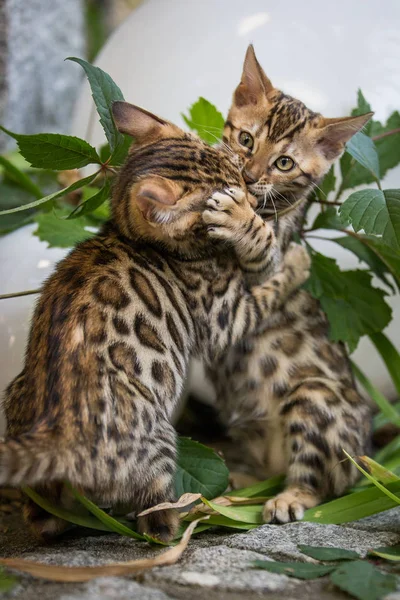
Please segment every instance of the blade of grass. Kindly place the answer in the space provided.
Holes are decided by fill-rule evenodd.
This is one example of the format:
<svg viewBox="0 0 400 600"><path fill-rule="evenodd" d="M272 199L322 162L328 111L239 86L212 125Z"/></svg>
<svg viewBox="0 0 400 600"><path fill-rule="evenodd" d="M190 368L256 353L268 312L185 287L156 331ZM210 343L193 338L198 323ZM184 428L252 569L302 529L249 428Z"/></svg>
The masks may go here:
<svg viewBox="0 0 400 600"><path fill-rule="evenodd" d="M391 499L396 503L400 505L400 498L394 494L383 485L379 483L377 479L371 475L366 471L344 450L343 451L348 458L365 477L370 481L387 496Z"/></svg>
<svg viewBox="0 0 400 600"><path fill-rule="evenodd" d="M400 481L400 478L394 473L368 456L361 456L360 459L363 464L368 468L371 475L384 484L393 482Z"/></svg>
<svg viewBox="0 0 400 600"><path fill-rule="evenodd" d="M66 521L76 525L102 531L112 532L111 529L96 518L89 514L87 516L75 514L64 509L54 506L32 489L28 487L24 487L22 491L39 506L49 513Z"/></svg>
<svg viewBox="0 0 400 600"><path fill-rule="evenodd" d="M400 354L396 348L383 332L377 332L379 333L374 333L369 336L382 358L389 372L398 394L400 397Z"/></svg>
<svg viewBox="0 0 400 600"><path fill-rule="evenodd" d="M355 492L308 510L305 513L303 521L312 522L316 522L324 524L340 524L352 521L383 512L392 508L398 506L399 496L396 501L388 497L379 489L373 488ZM387 484L387 489L394 493L399 494L400 490L400 482Z"/></svg>
<svg viewBox="0 0 400 600"><path fill-rule="evenodd" d="M368 393L385 416L393 423L400 428L400 416L397 412L393 405L389 403L385 396L378 390L364 374L354 362L352 362L352 367L355 374L358 380Z"/></svg>
<svg viewBox="0 0 400 600"><path fill-rule="evenodd" d="M237 497L245 497L249 498L257 496L273 496L282 491L283 487L284 479L285 479L284 475L278 475L268 479L264 481L259 482L251 486L237 490L230 491L229 494L230 497L236 496Z"/></svg>
<svg viewBox="0 0 400 600"><path fill-rule="evenodd" d="M262 511L263 505L245 506L224 506L208 500L203 497L202 502L220 514L227 517L232 520L238 521L242 523L257 524L262 523Z"/></svg>
<svg viewBox="0 0 400 600"><path fill-rule="evenodd" d="M140 540L146 540L146 538L120 522L106 513L87 498L80 494L74 487L67 483L65 484L79 502L102 523L107 526L107 528L114 532L124 536L131 537Z"/></svg>

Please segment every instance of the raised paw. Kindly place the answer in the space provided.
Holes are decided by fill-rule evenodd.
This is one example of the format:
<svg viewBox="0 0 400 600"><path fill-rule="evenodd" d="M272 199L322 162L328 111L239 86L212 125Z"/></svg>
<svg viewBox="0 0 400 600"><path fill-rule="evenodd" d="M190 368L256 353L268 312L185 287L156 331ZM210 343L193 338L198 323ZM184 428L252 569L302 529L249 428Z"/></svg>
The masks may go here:
<svg viewBox="0 0 400 600"><path fill-rule="evenodd" d="M299 244L292 242L287 250L283 260L283 264L284 268L289 268L292 272L296 286L300 286L309 278L310 274L311 259L306 249Z"/></svg>
<svg viewBox="0 0 400 600"><path fill-rule="evenodd" d="M179 526L179 512L175 509L170 509L168 510L163 510L154 512L138 518L138 524L137 524L139 533L146 534L163 542L167 543L173 540L177 533Z"/></svg>
<svg viewBox="0 0 400 600"><path fill-rule="evenodd" d="M203 220L207 227L207 231L211 237L228 240L235 240L240 234L240 230L242 226L250 221L254 214L252 207L245 192L239 188L228 188L221 192L216 192L206 202L207 208L203 213Z"/></svg>
<svg viewBox="0 0 400 600"><path fill-rule="evenodd" d="M315 495L297 488L284 491L266 502L263 509L263 519L265 523L287 523L303 519L305 510L318 504L319 500Z"/></svg>

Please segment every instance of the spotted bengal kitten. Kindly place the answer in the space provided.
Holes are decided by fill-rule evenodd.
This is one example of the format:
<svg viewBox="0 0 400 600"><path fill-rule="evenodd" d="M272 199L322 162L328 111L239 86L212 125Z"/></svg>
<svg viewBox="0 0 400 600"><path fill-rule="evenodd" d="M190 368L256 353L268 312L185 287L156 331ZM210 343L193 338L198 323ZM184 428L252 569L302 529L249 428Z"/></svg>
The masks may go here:
<svg viewBox="0 0 400 600"><path fill-rule="evenodd" d="M364 454L369 437L370 413L367 403L357 392L344 345L329 341L329 325L319 303L303 290L296 290L263 325L262 330L246 336L226 354L223 361L210 371L217 393L217 409L230 437L234 440L226 457L247 464L247 470L261 478L280 473L286 473L286 489L265 505L264 518L266 522L285 522L302 518L305 509L314 506L327 496L340 494L357 478L357 470L344 458L343 447L352 455ZM336 119L327 119L311 111L301 102L274 88L257 61L251 45L246 54L241 82L234 92L233 101L225 126L223 142L241 157L242 171L249 190L259 201L258 213L274 227L275 239L269 250L269 264L263 273L269 277L279 266L294 232L299 232L309 193L343 151L344 145L370 118L372 114ZM274 218L275 211L287 211L281 216Z"/></svg>
<svg viewBox="0 0 400 600"><path fill-rule="evenodd" d="M274 231L255 214L246 194L245 184L231 154L211 147L173 125L130 104L117 102L112 109L118 129L136 140L112 193L112 219L98 235L79 244L58 266L45 285L35 311L23 369L6 390L7 439L0 444L0 484L33 486L52 501L68 507L70 499L62 483L65 479L102 505L115 506L122 504L137 512L157 503L174 499L175 433L170 418L185 379L190 355L201 355L207 364L215 363L224 350L255 330L259 321L272 312L309 276L309 255L299 246L291 247L279 272L261 286L248 287L241 271L253 262L260 268L267 263L268 245L274 243ZM138 530L168 541L175 536L179 520L175 511L162 511L138 518ZM62 531L66 524L30 503L25 514L38 533L46 537Z"/></svg>

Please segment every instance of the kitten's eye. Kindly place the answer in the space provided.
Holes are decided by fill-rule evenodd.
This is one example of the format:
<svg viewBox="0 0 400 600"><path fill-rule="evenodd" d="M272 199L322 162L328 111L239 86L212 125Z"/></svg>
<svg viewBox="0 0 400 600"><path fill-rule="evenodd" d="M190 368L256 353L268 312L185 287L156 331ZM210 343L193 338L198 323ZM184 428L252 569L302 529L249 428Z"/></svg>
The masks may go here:
<svg viewBox="0 0 400 600"><path fill-rule="evenodd" d="M289 157L285 156L281 156L274 163L277 168L282 171L290 171L295 165L294 161Z"/></svg>
<svg viewBox="0 0 400 600"><path fill-rule="evenodd" d="M252 136L248 132L244 131L241 131L239 135L239 143L243 146L249 149L252 149L254 144L254 140Z"/></svg>

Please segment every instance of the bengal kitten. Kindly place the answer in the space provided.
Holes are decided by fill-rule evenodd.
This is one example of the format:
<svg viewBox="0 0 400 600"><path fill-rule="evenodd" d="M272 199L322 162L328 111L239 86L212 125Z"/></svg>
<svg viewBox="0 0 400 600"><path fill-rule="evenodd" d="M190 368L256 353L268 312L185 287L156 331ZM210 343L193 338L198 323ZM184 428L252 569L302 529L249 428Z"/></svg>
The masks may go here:
<svg viewBox="0 0 400 600"><path fill-rule="evenodd" d="M304 290L296 290L275 314L265 321L261 331L247 336L232 348L210 374L217 390L217 405L221 419L234 443L230 447L239 462L246 462L248 471L263 478L280 473L286 473L286 486L283 492L267 502L264 509L264 521L269 522L286 522L303 518L304 510L316 505L327 496L341 494L357 478L357 469L344 457L343 448L353 455L364 454L369 439L370 415L368 404L357 392L345 347L329 340L329 325L319 303ZM241 82L234 92L232 105L225 125L223 142L240 156L244 176L249 191L259 199L258 213L274 226L275 245L270 247L269 260L265 275L270 276L283 260L293 233L300 231L309 193L343 151L345 143L370 119L372 113L360 116L335 119L328 119L310 110L301 102L275 89L258 63L252 45L246 55ZM277 210L287 212L276 219L274 215Z"/></svg>
<svg viewBox="0 0 400 600"><path fill-rule="evenodd" d="M114 118L119 130L137 140L119 175L112 194L112 219L98 235L79 244L59 265L45 284L35 311L23 369L6 390L7 439L0 444L0 484L33 486L52 501L68 507L70 499L62 481L67 480L101 505L114 506L122 504L137 512L157 503L173 500L176 453L175 434L170 418L186 377L189 356L201 355L208 364L214 363L225 349L254 331L260 321L276 309L309 275L309 258L300 246L291 247L279 272L263 285L249 288L240 269L253 262L259 266L266 264L269 244L274 243L274 231L257 216L247 198L246 186L230 152L212 148L173 125L130 104L118 102L113 105ZM138 519L138 530L167 541L173 538L178 528L178 514L172 510L156 512ZM30 503L25 514L40 535L51 536L63 530L67 524Z"/></svg>

